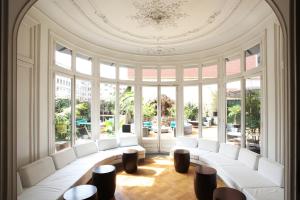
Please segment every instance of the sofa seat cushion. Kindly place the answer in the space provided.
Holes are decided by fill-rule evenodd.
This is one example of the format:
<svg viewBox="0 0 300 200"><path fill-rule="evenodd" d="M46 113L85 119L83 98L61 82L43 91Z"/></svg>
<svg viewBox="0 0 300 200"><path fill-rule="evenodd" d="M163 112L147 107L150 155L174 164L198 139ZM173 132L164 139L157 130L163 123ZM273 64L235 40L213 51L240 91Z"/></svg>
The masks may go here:
<svg viewBox="0 0 300 200"><path fill-rule="evenodd" d="M250 188L269 187L275 187L277 186L273 182L261 175L255 170L253 170L249 168L242 164L238 164L235 166L223 166L222 168L227 177L228 177L234 182L236 187L241 190L241 189L246 188Z"/></svg>
<svg viewBox="0 0 300 200"><path fill-rule="evenodd" d="M73 148L69 148L64 150L63 150L51 155L52 158L54 162L56 169L60 169L64 167L68 164L76 160L76 156L74 151Z"/></svg>
<svg viewBox="0 0 300 200"><path fill-rule="evenodd" d="M98 152L98 148L96 143L94 142L87 142L89 143L79 144L81 145L76 145L73 147L76 154L78 158L86 156L90 154L96 153Z"/></svg>
<svg viewBox="0 0 300 200"><path fill-rule="evenodd" d="M186 147L191 148L196 148L198 144L198 142L196 138L194 138L181 136L177 138L176 141L176 146Z"/></svg>
<svg viewBox="0 0 300 200"><path fill-rule="evenodd" d="M201 157L200 156L200 160L202 160L208 164L214 167L223 166L233 166L239 163L238 162L238 161L230 158L218 153L213 153L211 152L207 154Z"/></svg>
<svg viewBox="0 0 300 200"><path fill-rule="evenodd" d="M98 149L101 151L110 149L117 148L118 146L117 139L115 138L105 138L107 139L102 139L98 140Z"/></svg>
<svg viewBox="0 0 300 200"><path fill-rule="evenodd" d="M215 141L208 140L200 138L199 140L198 138L198 147L199 149L213 152L217 153L219 150L219 142Z"/></svg>
<svg viewBox="0 0 300 200"><path fill-rule="evenodd" d="M266 188L245 188L243 191L243 192L249 200L284 200L284 189L279 187L270 187Z"/></svg>
<svg viewBox="0 0 300 200"><path fill-rule="evenodd" d="M183 146L175 146L177 147L173 147L170 151L170 156L173 157L174 157L174 151L177 149L185 149L189 151L190 153L190 159L195 160L199 160L200 157L210 153L211 152L203 150L196 148L190 148Z"/></svg>
<svg viewBox="0 0 300 200"><path fill-rule="evenodd" d="M284 169L283 165L280 164L269 160L266 158L263 157L259 159L258 168L258 173L269 179L279 187L284 187Z"/></svg>
<svg viewBox="0 0 300 200"><path fill-rule="evenodd" d="M22 167L19 170L19 174L21 179L22 185L24 188L31 187L40 182L40 181L54 173L56 171L53 159L49 156L46 157L41 159Z"/></svg>

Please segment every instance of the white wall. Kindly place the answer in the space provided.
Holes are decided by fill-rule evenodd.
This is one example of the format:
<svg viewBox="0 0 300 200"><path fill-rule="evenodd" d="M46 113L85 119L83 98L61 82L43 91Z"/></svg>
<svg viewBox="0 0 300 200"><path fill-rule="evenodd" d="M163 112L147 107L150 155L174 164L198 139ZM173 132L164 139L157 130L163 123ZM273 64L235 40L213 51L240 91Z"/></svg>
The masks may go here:
<svg viewBox="0 0 300 200"><path fill-rule="evenodd" d="M51 127L52 127L49 110L52 108L52 101L49 97L52 89L49 78L51 77L50 58L51 58L49 48L51 32L78 47L90 51L93 57L96 55L99 59L110 60L122 63L130 63L134 66L139 66L140 63L151 65L151 62L157 64L172 64L176 63L176 66L181 66L187 64L200 63L206 60L219 60L229 51L243 51L242 46L253 38L264 36L264 42L265 70L264 103L265 111L264 115L265 119L263 126L265 140L263 154L273 160L283 162L283 123L282 112L284 112L283 97L283 86L284 82L282 79L285 70L282 66L282 57L278 49L282 48L281 44L282 36L274 16L272 16L256 26L253 30L237 39L217 48L201 52L197 55L190 55L190 58L184 58L181 56L175 58L169 57L165 57L162 59L150 59L146 57L126 56L113 53L107 56L107 50L105 55L101 54L101 48L80 39L58 26L37 10L33 8L25 18L20 27L18 42L18 118L17 126L18 134L18 166L23 165L53 152L54 140ZM221 120L220 127L224 127L220 131L219 137L220 141L224 141L225 121ZM142 125L139 121L141 114L139 111L136 115L136 131ZM161 147L166 150L169 149L169 143ZM224 113L220 112L221 117L225 117ZM93 132L100 129L94 127ZM152 144L148 144L151 151ZM225 103L219 102L223 107ZM219 89L224 89L221 84ZM177 101L183 101L180 97ZM95 114L94 120L98 119ZM137 87L138 92L141 87ZM140 101L136 99L137 104ZM222 95L220 99L222 102Z"/></svg>

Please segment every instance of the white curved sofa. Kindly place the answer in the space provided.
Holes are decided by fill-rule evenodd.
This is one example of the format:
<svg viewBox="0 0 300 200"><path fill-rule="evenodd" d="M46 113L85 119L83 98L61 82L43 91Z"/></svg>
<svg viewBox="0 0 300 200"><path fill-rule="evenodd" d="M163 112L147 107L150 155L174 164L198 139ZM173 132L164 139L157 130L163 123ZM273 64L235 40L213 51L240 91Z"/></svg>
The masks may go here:
<svg viewBox="0 0 300 200"><path fill-rule="evenodd" d="M63 194L71 187L81 184L86 184L91 179L92 173L92 169L97 166L105 164L114 164L122 162L122 154L125 149L138 149L138 159L145 159L145 149L138 145L137 137L133 137L128 137L120 138L120 142L118 144L116 139L102 139L97 142L92 142L75 146L64 150L47 157L41 159L20 168L18 172L18 200L49 200L62 199Z"/></svg>
<svg viewBox="0 0 300 200"><path fill-rule="evenodd" d="M230 187L236 188L244 193L249 200L284 200L284 166L278 163L273 162L259 155L244 148L240 148L232 145L223 143L219 144L218 142L201 139L182 137L178 137L176 141L176 146L170 150L170 156L173 157L175 149L186 149L190 151L190 158L192 163L209 165L215 168L219 177Z"/></svg>

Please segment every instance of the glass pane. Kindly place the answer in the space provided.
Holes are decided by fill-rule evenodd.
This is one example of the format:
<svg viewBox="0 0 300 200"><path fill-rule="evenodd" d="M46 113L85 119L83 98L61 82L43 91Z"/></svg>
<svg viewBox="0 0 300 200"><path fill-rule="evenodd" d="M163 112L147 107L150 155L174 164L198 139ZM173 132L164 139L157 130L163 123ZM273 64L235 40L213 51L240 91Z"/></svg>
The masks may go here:
<svg viewBox="0 0 300 200"><path fill-rule="evenodd" d="M184 81L187 81L198 80L198 68L185 68L184 71Z"/></svg>
<svg viewBox="0 0 300 200"><path fill-rule="evenodd" d="M260 145L261 137L261 81L260 77L254 77L252 78L246 79L246 96L245 107L246 137L246 145L248 149L257 153L260 153L260 149L261 143Z"/></svg>
<svg viewBox="0 0 300 200"><path fill-rule="evenodd" d="M127 80L134 81L135 79L135 69L133 68L124 67L120 67L119 70L119 79L122 80Z"/></svg>
<svg viewBox="0 0 300 200"><path fill-rule="evenodd" d="M120 102L119 106L120 111L119 122L120 132L121 132L123 136L132 135L132 133L135 133L134 120L134 88L133 86L121 85L119 87L119 96Z"/></svg>
<svg viewBox="0 0 300 200"><path fill-rule="evenodd" d="M115 136L115 112L116 92L116 84L100 83L100 125L101 131L100 129L101 134L100 137L110 137Z"/></svg>
<svg viewBox="0 0 300 200"><path fill-rule="evenodd" d="M226 131L226 142L231 144L240 145L241 143L241 83L240 81L236 81L234 82L230 82L226 84L226 104L227 108Z"/></svg>
<svg viewBox="0 0 300 200"><path fill-rule="evenodd" d="M72 57L72 50L69 49L59 44L56 44L55 57L55 64L58 66L62 67L66 69L71 69Z"/></svg>
<svg viewBox="0 0 300 200"><path fill-rule="evenodd" d="M176 87L161 87L161 135L161 139L166 139L175 137L176 131Z"/></svg>
<svg viewBox="0 0 300 200"><path fill-rule="evenodd" d="M246 70L249 70L255 68L259 66L261 62L260 51L260 46L259 44L245 51L246 63Z"/></svg>
<svg viewBox="0 0 300 200"><path fill-rule="evenodd" d="M199 121L198 117L199 107L199 90L198 86L184 86L184 132L184 136L189 136L198 137L198 132L199 134L198 127Z"/></svg>
<svg viewBox="0 0 300 200"><path fill-rule="evenodd" d="M77 72L89 75L93 74L92 73L92 58L84 55L78 54L76 56L76 70Z"/></svg>
<svg viewBox="0 0 300 200"><path fill-rule="evenodd" d="M143 138L148 138L157 139L157 129L158 125L157 116L157 109L158 103L157 98L157 87L142 87L142 102L143 122Z"/></svg>
<svg viewBox="0 0 300 200"><path fill-rule="evenodd" d="M116 77L116 67L112 65L100 64L100 77L110 79L115 79Z"/></svg>
<svg viewBox="0 0 300 200"><path fill-rule="evenodd" d="M205 139L213 140L217 141L218 139L218 85L216 84L213 84L209 85L203 85L202 88L202 137Z"/></svg>
<svg viewBox="0 0 300 200"><path fill-rule="evenodd" d="M92 99L91 82L89 81L81 80L77 79L76 82L76 103L75 107L76 123L76 135L75 140L76 144L81 143L87 142L87 141L91 140L91 97Z"/></svg>
<svg viewBox="0 0 300 200"><path fill-rule="evenodd" d="M58 151L71 146L72 128L72 85L71 78L56 75L55 78L55 115L54 113L55 119L55 141L56 151Z"/></svg>
<svg viewBox="0 0 300 200"><path fill-rule="evenodd" d="M161 69L161 81L164 82L169 82L176 81L176 69Z"/></svg>
<svg viewBox="0 0 300 200"><path fill-rule="evenodd" d="M226 75L229 76L227 75L232 75L237 74L241 72L240 66L241 62L240 64L240 58L232 59L227 58L225 59L226 63Z"/></svg>
<svg viewBox="0 0 300 200"><path fill-rule="evenodd" d="M157 82L157 69L143 69L142 72L143 81L150 82Z"/></svg>
<svg viewBox="0 0 300 200"><path fill-rule="evenodd" d="M216 65L210 65L212 66L208 66L202 67L202 79L217 78L218 76L218 66Z"/></svg>

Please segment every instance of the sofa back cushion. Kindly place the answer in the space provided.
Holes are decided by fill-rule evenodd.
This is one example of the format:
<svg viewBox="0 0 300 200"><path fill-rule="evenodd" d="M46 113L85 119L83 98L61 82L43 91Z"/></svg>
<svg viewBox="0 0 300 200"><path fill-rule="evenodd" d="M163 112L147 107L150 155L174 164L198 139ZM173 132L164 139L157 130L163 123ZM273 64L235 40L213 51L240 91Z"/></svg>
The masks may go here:
<svg viewBox="0 0 300 200"><path fill-rule="evenodd" d="M192 148L196 148L198 143L198 142L196 138L193 138L181 136L177 138L176 142L176 146L187 147Z"/></svg>
<svg viewBox="0 0 300 200"><path fill-rule="evenodd" d="M213 152L218 152L219 150L219 142L215 141L207 140L201 138L199 139L198 140L198 147L199 149L208 151Z"/></svg>
<svg viewBox="0 0 300 200"><path fill-rule="evenodd" d="M136 136L129 136L125 137L120 137L120 147L133 146L134 146L138 145L138 141Z"/></svg>
<svg viewBox="0 0 300 200"><path fill-rule="evenodd" d="M117 139L115 138L109 138L105 139L102 139L98 140L98 147L100 151L111 149L119 147L118 146Z"/></svg>
<svg viewBox="0 0 300 200"><path fill-rule="evenodd" d="M284 187L284 166L278 163L269 160L266 158L262 157L259 159L258 166L258 173L259 173L267 178L280 187Z"/></svg>
<svg viewBox="0 0 300 200"><path fill-rule="evenodd" d="M77 157L80 158L80 157L84 157L84 156L98 152L98 150L97 146L95 142L90 142L88 143L77 145L73 147Z"/></svg>
<svg viewBox="0 0 300 200"><path fill-rule="evenodd" d="M237 146L232 145L223 143L221 143L220 146L219 153L225 156L234 160L236 160L238 158L239 150L240 148Z"/></svg>
<svg viewBox="0 0 300 200"><path fill-rule="evenodd" d="M17 194L20 195L21 194L23 190L21 181L19 173L17 171Z"/></svg>
<svg viewBox="0 0 300 200"><path fill-rule="evenodd" d="M257 170L258 166L258 162L260 155L247 149L243 148L241 148L239 153L238 160L238 161L242 163L251 169L256 170Z"/></svg>
<svg viewBox="0 0 300 200"><path fill-rule="evenodd" d="M19 169L20 179L21 177L22 186L26 188L29 187L30 187L36 184L42 180L55 172L55 166L52 157L48 156L46 157L24 166Z"/></svg>
<svg viewBox="0 0 300 200"><path fill-rule="evenodd" d="M62 168L68 164L76 160L76 156L74 151L73 148L68 148L51 155L52 158L54 162L55 166L57 170Z"/></svg>

